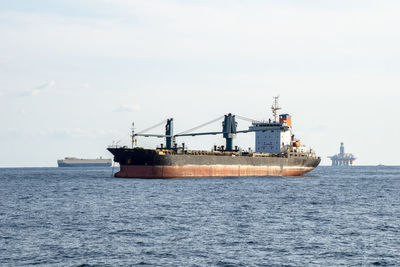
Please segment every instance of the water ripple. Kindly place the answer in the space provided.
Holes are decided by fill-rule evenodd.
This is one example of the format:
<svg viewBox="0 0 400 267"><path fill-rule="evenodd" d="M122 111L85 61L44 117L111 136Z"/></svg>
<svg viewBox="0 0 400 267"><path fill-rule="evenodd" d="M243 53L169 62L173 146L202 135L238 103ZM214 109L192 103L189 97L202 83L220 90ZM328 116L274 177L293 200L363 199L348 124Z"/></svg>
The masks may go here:
<svg viewBox="0 0 400 267"><path fill-rule="evenodd" d="M259 178L230 178L150 180L122 179L110 178L110 169L78 169L54 168L0 169L0 266L38 265L44 266L268 266L400 266L400 234L400 167L362 167L344 168L319 167L309 175L297 179L281 177Z"/></svg>

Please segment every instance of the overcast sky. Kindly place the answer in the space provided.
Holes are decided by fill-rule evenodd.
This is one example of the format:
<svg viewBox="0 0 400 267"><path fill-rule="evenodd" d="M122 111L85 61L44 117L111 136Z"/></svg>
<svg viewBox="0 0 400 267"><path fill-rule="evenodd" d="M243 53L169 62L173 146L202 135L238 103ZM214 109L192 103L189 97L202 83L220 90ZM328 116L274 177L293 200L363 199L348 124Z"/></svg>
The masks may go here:
<svg viewBox="0 0 400 267"><path fill-rule="evenodd" d="M400 165L399 149L400 81L400 1L336 0L332 1L300 0L265 1L257 0L240 1L148 0L54 0L18 1L0 0L0 167L27 166L56 166L56 160L65 156L88 157L112 157L105 149L115 140L128 145L130 128L133 120L138 131L170 117L174 118L176 133L213 119L229 112L254 119L266 119L271 117L270 107L274 96L279 94L282 111L292 115L294 133L304 144L313 148L322 159L322 164L330 164L327 156L338 153L340 142L345 142L346 152L355 153L357 165L377 164ZM222 137L179 138L191 148L210 149L212 145L223 143ZM254 134L236 136L235 143L243 147L254 147ZM139 139L139 145L150 148L163 141L162 139ZM203 130L219 130L222 124L218 122ZM247 128L250 123L239 121L239 128ZM162 133L163 126L154 131Z"/></svg>

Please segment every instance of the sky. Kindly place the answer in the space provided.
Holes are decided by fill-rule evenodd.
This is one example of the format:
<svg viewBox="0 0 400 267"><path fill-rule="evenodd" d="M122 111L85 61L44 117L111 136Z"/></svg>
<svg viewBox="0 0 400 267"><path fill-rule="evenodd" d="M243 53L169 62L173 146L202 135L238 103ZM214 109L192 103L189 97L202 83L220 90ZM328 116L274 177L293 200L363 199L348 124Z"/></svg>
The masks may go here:
<svg viewBox="0 0 400 267"><path fill-rule="evenodd" d="M400 1L340 0L331 1L301 0L264 1L258 0L203 0L58 0L14 1L0 0L0 167L31 167L56 166L56 160L69 156L85 158L112 157L106 148L113 143L128 144L131 124L139 131L169 118L174 118L175 133L181 132L228 113L258 120L271 118L272 97L279 95L282 112L292 114L293 132L304 144L313 148L322 159L323 166L331 163L327 156L338 153L340 142L344 142L346 151L357 156L356 165L399 165L400 99ZM181 137L177 142L184 142L191 149L209 149L215 144L223 144L222 136ZM234 142L241 147L254 147L254 134L238 134ZM157 138L140 138L137 144L151 149L164 140ZM221 121L200 130L221 130ZM246 129L250 123L239 120L239 129ZM155 129L152 133L162 133L162 126Z"/></svg>

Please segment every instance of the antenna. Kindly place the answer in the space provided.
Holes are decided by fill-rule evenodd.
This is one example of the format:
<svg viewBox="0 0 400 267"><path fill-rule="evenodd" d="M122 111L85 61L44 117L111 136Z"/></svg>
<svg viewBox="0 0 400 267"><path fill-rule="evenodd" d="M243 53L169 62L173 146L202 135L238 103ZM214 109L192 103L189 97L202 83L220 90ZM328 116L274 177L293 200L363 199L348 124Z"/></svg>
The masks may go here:
<svg viewBox="0 0 400 267"><path fill-rule="evenodd" d="M272 107L271 107L274 119L274 122L278 122L278 110L282 109L278 106L279 95L274 97L273 96L274 101Z"/></svg>

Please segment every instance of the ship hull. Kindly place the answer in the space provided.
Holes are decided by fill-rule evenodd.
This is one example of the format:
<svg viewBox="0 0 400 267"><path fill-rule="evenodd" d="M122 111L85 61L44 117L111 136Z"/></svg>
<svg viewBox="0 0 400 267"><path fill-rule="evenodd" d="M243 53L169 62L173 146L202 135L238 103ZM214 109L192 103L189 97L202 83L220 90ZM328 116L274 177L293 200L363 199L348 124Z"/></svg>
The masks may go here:
<svg viewBox="0 0 400 267"><path fill-rule="evenodd" d="M77 158L67 157L67 158L59 160L57 160L58 167L111 167L112 163L112 159L101 159L103 158L97 159L81 159Z"/></svg>
<svg viewBox="0 0 400 267"><path fill-rule="evenodd" d="M258 176L299 176L314 169L310 167L289 167L269 166L253 166L231 165L202 165L198 166L194 165L182 166L160 166L130 165L120 165L120 171L115 174L115 177L124 178L176 178L199 177L235 177Z"/></svg>
<svg viewBox="0 0 400 267"><path fill-rule="evenodd" d="M158 155L155 150L141 150L117 148L113 149L109 148L109 151L114 154L114 161L119 162L120 166L120 171L115 174L115 177L126 178L175 178L198 177L235 177L258 176L298 176L313 170L320 162L320 158L302 157L257 157L245 156L223 155L188 155L186 154Z"/></svg>

